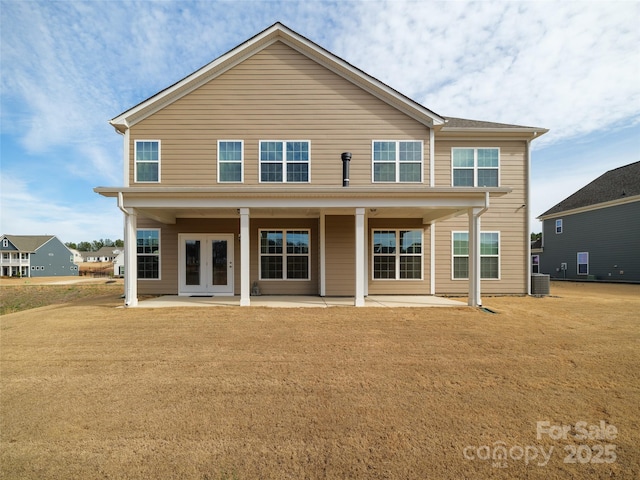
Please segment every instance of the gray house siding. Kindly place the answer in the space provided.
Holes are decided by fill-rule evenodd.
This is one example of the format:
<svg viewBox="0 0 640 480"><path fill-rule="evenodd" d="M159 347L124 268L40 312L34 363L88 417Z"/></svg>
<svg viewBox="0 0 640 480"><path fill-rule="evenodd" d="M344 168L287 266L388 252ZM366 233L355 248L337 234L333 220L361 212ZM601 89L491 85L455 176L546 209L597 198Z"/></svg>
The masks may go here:
<svg viewBox="0 0 640 480"><path fill-rule="evenodd" d="M1 257L0 266L0 276L20 276L37 277L60 276L78 276L79 268L73 261L73 254L57 237L37 236L2 236L0 243L0 253Z"/></svg>
<svg viewBox="0 0 640 480"><path fill-rule="evenodd" d="M640 282L640 201L569 215L558 215L543 221L543 251L540 255L540 273L550 274L552 278L583 279L590 279ZM588 252L588 275L579 275L577 256L579 252ZM562 234L555 233L557 219L562 219L563 223ZM567 263L566 271L561 270L561 263Z"/></svg>
<svg viewBox="0 0 640 480"><path fill-rule="evenodd" d="M78 275L78 268L73 262L73 255L66 246L55 237L36 250L32 255L30 264L31 268L30 272L30 276L34 277L55 276L71 276Z"/></svg>

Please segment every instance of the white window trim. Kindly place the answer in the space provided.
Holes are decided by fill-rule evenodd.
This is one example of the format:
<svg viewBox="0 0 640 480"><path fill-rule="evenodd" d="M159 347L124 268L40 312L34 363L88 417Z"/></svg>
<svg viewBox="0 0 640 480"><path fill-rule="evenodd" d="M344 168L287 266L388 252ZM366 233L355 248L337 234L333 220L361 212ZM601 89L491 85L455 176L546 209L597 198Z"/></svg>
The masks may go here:
<svg viewBox="0 0 640 480"><path fill-rule="evenodd" d="M245 163L244 140L232 139L217 140L217 183L244 183L244 165ZM241 177L240 181L221 180L220 171L220 167L221 163L237 163L237 161L220 161L220 144L227 142L239 142L241 145L241 157L240 161L241 169Z"/></svg>
<svg viewBox="0 0 640 480"><path fill-rule="evenodd" d="M414 228L384 228L379 227L370 229L371 247L371 264L370 268L371 274L371 280L375 282L394 282L398 281L403 282L413 282L424 281L425 266L424 265L424 253L425 249L424 240L424 229ZM400 231L421 231L421 252L420 254L421 274L420 278L400 278L400 256L419 256L416 254L401 254L399 245L398 243ZM391 254L376 254L374 248L374 231L391 231L395 232L396 238L396 251L393 255L396 257L395 268L395 278L375 278L374 266L375 256L391 256Z"/></svg>
<svg viewBox="0 0 640 480"><path fill-rule="evenodd" d="M311 183L311 174L312 148L311 141L303 139L293 140L290 139L286 140L281 140L259 140L258 151L258 161L259 165L258 178L259 183L272 184L290 183L293 184L302 184ZM308 144L309 157L307 162L308 166L308 178L306 182L297 181L295 182L287 182L287 175L286 144L289 143L293 143L294 142L304 142ZM270 143L270 142L283 144L283 158L282 162L283 170L283 178L281 182L274 182L262 181L262 167L263 161L261 158L261 151L262 143ZM263 163L275 163L277 162L265 161ZM304 163L302 162L290 162L293 163Z"/></svg>
<svg viewBox="0 0 640 480"><path fill-rule="evenodd" d="M471 170L471 167L454 167L453 154L454 150L467 150L472 149L474 152L473 181L473 187L478 187L478 149L494 149L498 150L498 167L496 168L497 172L497 187L501 187L501 151L500 147L489 146L483 147L465 147L459 146L451 148L451 186L454 187L454 169L462 169ZM480 167L484 169L488 167ZM472 188L471 186L466 188ZM489 186L484 188L490 188Z"/></svg>
<svg viewBox="0 0 640 480"><path fill-rule="evenodd" d="M576 265L576 269L577 275L584 276L588 276L589 274L589 252L577 252L576 259L577 263ZM580 254L581 255L586 255L587 257L587 262L585 263L579 263ZM586 265L587 269L586 273L580 273L580 265Z"/></svg>
<svg viewBox="0 0 640 480"><path fill-rule="evenodd" d="M481 231L480 234L485 233L498 234L498 255L480 255L481 259L483 257L491 258L495 257L498 258L498 278L487 278L481 277L480 281L497 281L501 280L501 236L500 231ZM459 277L458 278L454 277L454 234L459 233L466 233L468 236L468 243L469 241L469 232L465 230L451 231L451 280L456 281L469 281L468 276L463 278ZM455 257L465 258L469 258L469 254L465 255L455 255Z"/></svg>
<svg viewBox="0 0 640 480"><path fill-rule="evenodd" d="M139 281L160 281L162 278L162 257L161 234L161 228L137 228L136 231L136 276ZM139 231L158 231L158 278L142 278L138 277L137 273L137 269L138 265L137 262L139 254L137 252L137 240ZM141 254L146 256L150 256L153 254Z"/></svg>
<svg viewBox="0 0 640 480"><path fill-rule="evenodd" d="M371 179L372 183L381 184L387 183L388 184L398 183L407 184L424 184L424 140L409 139L395 140L374 139L371 143ZM400 154L399 142L407 142L420 143L421 148L420 171L420 181L400 181L400 163L418 163L416 162L401 162L399 158ZM390 161L380 161L376 162L374 159L374 144L380 142L396 143L395 174L395 181L375 181L375 169L374 167L376 163L390 163Z"/></svg>
<svg viewBox="0 0 640 480"><path fill-rule="evenodd" d="M531 261L532 268L532 272L530 273L541 273L539 272L540 266L540 255L538 254L533 254L532 257L532 263ZM536 266L538 267L538 272L533 272L533 267ZM536 265L533 260L535 258L537 258L538 261Z"/></svg>
<svg viewBox="0 0 640 480"><path fill-rule="evenodd" d="M3 247L6 248L8 247L8 239L4 238L6 239L3 239Z"/></svg>
<svg viewBox="0 0 640 480"><path fill-rule="evenodd" d="M558 234L562 234L563 232L563 219L556 219L555 222L555 233Z"/></svg>
<svg viewBox="0 0 640 480"><path fill-rule="evenodd" d="M134 142L134 153L133 151L134 159L134 183L148 183L153 184L161 182L161 150L162 152L161 144L161 140L157 139L135 139ZM143 180L139 181L137 178L137 167L138 163L137 156L137 142L158 142L158 162L157 160L158 167L158 181L149 181ZM155 163L157 162L143 161L140 163Z"/></svg>
<svg viewBox="0 0 640 480"><path fill-rule="evenodd" d="M312 259L311 238L311 230L308 228L295 228L263 228L258 230L258 275L259 281L272 282L276 281L277 282L310 282L312 277L311 278L312 268L311 263ZM308 254L287 254L286 249L286 231L307 232L309 237ZM304 279L292 279L286 278L287 268L287 255L296 256L308 256L308 278ZM261 234L263 231L272 232L283 232L283 250L282 254L267 253L263 254L261 250ZM261 260L262 256L282 256L283 260L283 278L262 278L262 264Z"/></svg>

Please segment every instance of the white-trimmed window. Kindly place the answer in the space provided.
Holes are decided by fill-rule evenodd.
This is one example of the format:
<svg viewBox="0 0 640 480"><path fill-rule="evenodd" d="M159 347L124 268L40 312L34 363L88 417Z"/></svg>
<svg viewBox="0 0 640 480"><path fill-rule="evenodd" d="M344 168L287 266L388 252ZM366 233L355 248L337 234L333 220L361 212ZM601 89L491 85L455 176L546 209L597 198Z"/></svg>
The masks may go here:
<svg viewBox="0 0 640 480"><path fill-rule="evenodd" d="M396 280L423 280L423 230L399 230L373 230L372 241L373 280L387 279Z"/></svg>
<svg viewBox="0 0 640 480"><path fill-rule="evenodd" d="M555 233L557 234L561 234L563 231L563 220L561 219L557 219L555 222Z"/></svg>
<svg viewBox="0 0 640 480"><path fill-rule="evenodd" d="M260 161L260 182L271 183L308 183L310 180L310 141L272 141L260 141L259 144L260 151L259 155Z"/></svg>
<svg viewBox="0 0 640 480"><path fill-rule="evenodd" d="M539 269L540 261L540 256L537 254L533 255L532 256L532 273L540 273Z"/></svg>
<svg viewBox="0 0 640 480"><path fill-rule="evenodd" d="M239 140L220 140L218 143L218 182L223 183L239 183L243 182L243 158L244 154L243 141Z"/></svg>
<svg viewBox="0 0 640 480"><path fill-rule="evenodd" d="M480 232L480 275L482 279L500 279L500 236L499 232ZM469 271L469 237L468 232L452 232L452 279L468 279Z"/></svg>
<svg viewBox="0 0 640 480"><path fill-rule="evenodd" d="M462 148L456 147L452 149L452 186L459 187L495 187L499 186L499 174L500 152L499 148Z"/></svg>
<svg viewBox="0 0 640 480"><path fill-rule="evenodd" d="M423 169L423 141L373 141L372 148L372 153L373 163L372 167L373 173L373 182L397 182L420 183L423 181L422 175Z"/></svg>
<svg viewBox="0 0 640 480"><path fill-rule="evenodd" d="M577 275L589 275L589 252L577 252Z"/></svg>
<svg viewBox="0 0 640 480"><path fill-rule="evenodd" d="M3 247L7 248L8 246L8 239L4 238L6 239L3 239Z"/></svg>
<svg viewBox="0 0 640 480"><path fill-rule="evenodd" d="M137 229L137 269L138 279L160 279L160 229Z"/></svg>
<svg viewBox="0 0 640 480"><path fill-rule="evenodd" d="M160 140L135 140L135 182L160 182Z"/></svg>
<svg viewBox="0 0 640 480"><path fill-rule="evenodd" d="M260 246L260 280L310 280L310 234L309 230L300 229L300 230L259 230Z"/></svg>

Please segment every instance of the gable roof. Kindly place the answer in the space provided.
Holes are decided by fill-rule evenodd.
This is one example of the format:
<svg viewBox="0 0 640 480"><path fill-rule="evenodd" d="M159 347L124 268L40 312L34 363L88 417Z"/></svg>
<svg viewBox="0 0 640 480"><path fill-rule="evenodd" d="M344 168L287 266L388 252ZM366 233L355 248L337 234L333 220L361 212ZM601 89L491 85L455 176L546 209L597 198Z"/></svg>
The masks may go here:
<svg viewBox="0 0 640 480"><path fill-rule="evenodd" d="M444 125L444 118L380 81L278 22L174 84L112 119L109 123L118 131L122 133L135 124L215 78L236 65L274 43L279 41L320 64L413 118L430 127Z"/></svg>
<svg viewBox="0 0 640 480"><path fill-rule="evenodd" d="M51 235L35 236L21 235L3 235L2 238L7 238L19 251L26 252L34 252L41 247L50 240L55 237Z"/></svg>
<svg viewBox="0 0 640 480"><path fill-rule="evenodd" d="M640 196L640 161L628 165L616 168L608 171L584 187L551 208L538 217L540 219L544 217L549 217L572 210L585 208L605 203L612 202L618 203L636 196Z"/></svg>
<svg viewBox="0 0 640 480"><path fill-rule="evenodd" d="M547 129L542 128L492 122L473 120L453 117L445 117L445 125L443 126L442 131L452 131L463 130L467 132L471 130L480 131L489 131L504 132L516 131L520 132L527 131L531 133L543 134L549 131Z"/></svg>

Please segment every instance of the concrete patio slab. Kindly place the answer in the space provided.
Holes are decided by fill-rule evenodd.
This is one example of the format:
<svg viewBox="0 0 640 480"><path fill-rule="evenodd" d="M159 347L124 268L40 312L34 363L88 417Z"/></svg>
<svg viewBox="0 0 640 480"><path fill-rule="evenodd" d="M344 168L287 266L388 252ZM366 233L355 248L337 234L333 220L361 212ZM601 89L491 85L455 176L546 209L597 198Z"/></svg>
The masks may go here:
<svg viewBox="0 0 640 480"><path fill-rule="evenodd" d="M354 305L353 297L289 296L277 296L265 295L265 296L251 296L251 306L258 307L285 308L306 308L350 307ZM385 308L402 307L456 307L467 306L466 302L441 297L425 295L374 295L365 297L365 307L381 307ZM196 296L191 297L171 295L141 299L136 308L190 307L240 306L240 296L220 296L216 297Z"/></svg>

